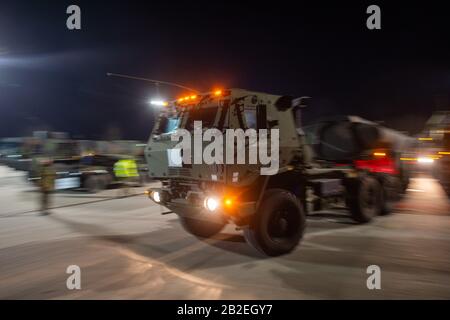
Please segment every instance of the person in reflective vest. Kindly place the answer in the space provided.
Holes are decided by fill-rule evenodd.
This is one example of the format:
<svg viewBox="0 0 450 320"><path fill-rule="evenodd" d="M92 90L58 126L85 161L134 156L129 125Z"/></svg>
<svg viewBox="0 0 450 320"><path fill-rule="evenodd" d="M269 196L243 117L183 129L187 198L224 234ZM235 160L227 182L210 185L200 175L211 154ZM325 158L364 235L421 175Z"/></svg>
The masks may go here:
<svg viewBox="0 0 450 320"><path fill-rule="evenodd" d="M137 177L139 176L136 161L132 159L121 159L114 164L114 173L117 178L121 179L125 179Z"/></svg>
<svg viewBox="0 0 450 320"><path fill-rule="evenodd" d="M137 165L135 160L131 159L121 159L114 164L114 173L117 179L122 181L126 187L119 190L122 190L118 193L122 196L126 196L130 195L129 185L138 179L139 175Z"/></svg>

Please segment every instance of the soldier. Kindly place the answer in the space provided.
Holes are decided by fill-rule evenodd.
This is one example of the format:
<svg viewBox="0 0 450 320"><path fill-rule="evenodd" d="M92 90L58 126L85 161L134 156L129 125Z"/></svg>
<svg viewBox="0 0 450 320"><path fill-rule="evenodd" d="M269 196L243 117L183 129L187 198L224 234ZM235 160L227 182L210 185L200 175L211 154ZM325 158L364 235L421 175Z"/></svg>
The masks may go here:
<svg viewBox="0 0 450 320"><path fill-rule="evenodd" d="M42 161L41 162L40 182L41 200L41 215L47 215L51 212L48 211L51 192L54 190L55 179L56 173L53 168L53 164L51 159L47 159Z"/></svg>

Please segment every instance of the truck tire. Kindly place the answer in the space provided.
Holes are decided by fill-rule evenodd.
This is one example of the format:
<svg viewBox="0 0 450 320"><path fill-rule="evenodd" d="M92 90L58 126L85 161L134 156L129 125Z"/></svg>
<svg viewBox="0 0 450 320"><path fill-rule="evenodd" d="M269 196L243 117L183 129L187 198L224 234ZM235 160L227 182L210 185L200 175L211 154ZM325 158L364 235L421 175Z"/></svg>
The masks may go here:
<svg viewBox="0 0 450 320"><path fill-rule="evenodd" d="M410 176L408 172L401 172L400 177L400 184L399 197L401 197L405 195L409 185L410 181Z"/></svg>
<svg viewBox="0 0 450 320"><path fill-rule="evenodd" d="M444 185L444 190L450 200L450 185L446 185L445 187Z"/></svg>
<svg viewBox="0 0 450 320"><path fill-rule="evenodd" d="M106 182L104 178L100 176L96 175L90 175L85 179L84 184L84 186L89 193L96 193L106 188Z"/></svg>
<svg viewBox="0 0 450 320"><path fill-rule="evenodd" d="M114 179L114 175L111 173L107 173L107 175L106 173L104 177L105 185L105 189L109 188L112 183L113 183Z"/></svg>
<svg viewBox="0 0 450 320"><path fill-rule="evenodd" d="M364 176L347 184L347 203L353 220L359 223L366 223L371 221L373 217L377 216L381 213L382 193L381 186L377 179L371 176Z"/></svg>
<svg viewBox="0 0 450 320"><path fill-rule="evenodd" d="M380 215L387 215L393 212L395 204L399 201L400 197L401 188L401 184L400 180L396 177L392 176L384 176L381 183L382 189L382 195Z"/></svg>
<svg viewBox="0 0 450 320"><path fill-rule="evenodd" d="M288 191L283 189L270 189L265 193L259 209L251 219L249 226L243 230L247 242L259 251L268 256L277 256L289 253L298 245L303 235L306 223L306 217L302 205L295 195Z"/></svg>
<svg viewBox="0 0 450 320"><path fill-rule="evenodd" d="M225 221L212 221L182 217L180 215L180 220L181 224L186 231L191 234L197 237L204 238L209 238L214 235L220 232L224 227L226 223Z"/></svg>

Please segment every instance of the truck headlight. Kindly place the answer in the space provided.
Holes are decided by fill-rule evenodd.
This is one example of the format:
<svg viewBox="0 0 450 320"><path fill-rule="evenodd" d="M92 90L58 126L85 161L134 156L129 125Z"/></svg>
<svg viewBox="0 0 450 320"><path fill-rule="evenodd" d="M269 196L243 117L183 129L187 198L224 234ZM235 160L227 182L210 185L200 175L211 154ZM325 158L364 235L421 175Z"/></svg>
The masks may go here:
<svg viewBox="0 0 450 320"><path fill-rule="evenodd" d="M434 159L426 157L420 157L416 160L420 163L425 163L430 164L434 162Z"/></svg>
<svg viewBox="0 0 450 320"><path fill-rule="evenodd" d="M154 191L152 192L152 196L153 200L157 203L160 203L161 201L161 196L159 191Z"/></svg>
<svg viewBox="0 0 450 320"><path fill-rule="evenodd" d="M204 207L209 211L215 211L219 206L219 201L217 198L211 197L206 197L204 201Z"/></svg>

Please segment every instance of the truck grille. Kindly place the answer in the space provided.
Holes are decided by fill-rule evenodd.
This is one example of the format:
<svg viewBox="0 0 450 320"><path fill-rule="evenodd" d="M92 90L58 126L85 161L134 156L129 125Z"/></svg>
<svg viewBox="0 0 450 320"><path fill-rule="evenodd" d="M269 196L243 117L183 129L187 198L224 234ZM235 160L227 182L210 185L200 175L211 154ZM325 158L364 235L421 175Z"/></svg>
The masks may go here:
<svg viewBox="0 0 450 320"><path fill-rule="evenodd" d="M191 169L185 168L169 168L168 171L169 176L185 176L190 177L191 175Z"/></svg>

